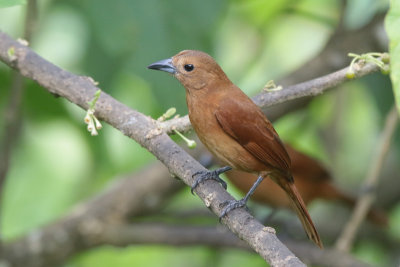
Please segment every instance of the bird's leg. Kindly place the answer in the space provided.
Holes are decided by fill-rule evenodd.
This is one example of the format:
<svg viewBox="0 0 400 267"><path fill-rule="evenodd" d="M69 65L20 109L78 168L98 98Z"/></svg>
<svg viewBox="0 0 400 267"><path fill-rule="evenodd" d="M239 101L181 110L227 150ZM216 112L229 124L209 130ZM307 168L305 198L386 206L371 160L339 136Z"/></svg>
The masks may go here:
<svg viewBox="0 0 400 267"><path fill-rule="evenodd" d="M213 171L200 171L193 174L192 177L199 175L199 176L195 181L191 188L191 193L194 194L194 189L201 183L207 180L214 180L220 183L224 188L225 189L227 189L227 185L225 181L224 181L218 176L221 174L232 169L230 166L224 166L226 167L219 168Z"/></svg>
<svg viewBox="0 0 400 267"><path fill-rule="evenodd" d="M245 197L239 200L228 201L228 202L221 214L220 219L220 220L229 212L237 208L245 207L248 200L254 192L258 186L263 180L265 176L261 175L260 175L256 181L245 196Z"/></svg>

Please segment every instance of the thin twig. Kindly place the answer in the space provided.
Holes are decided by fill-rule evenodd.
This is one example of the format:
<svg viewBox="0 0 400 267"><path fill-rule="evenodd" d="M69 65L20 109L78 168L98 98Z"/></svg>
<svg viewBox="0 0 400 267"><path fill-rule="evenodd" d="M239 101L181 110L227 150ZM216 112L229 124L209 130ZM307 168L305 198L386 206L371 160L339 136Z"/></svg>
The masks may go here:
<svg viewBox="0 0 400 267"><path fill-rule="evenodd" d="M375 190L377 186L380 173L385 159L390 147L391 139L398 123L398 115L396 107L393 107L386 117L385 125L377 145L376 157L373 158L365 180L362 186L365 190L358 199L351 217L348 221L345 227L335 245L338 250L345 251L349 251L353 243L360 225L365 218L375 198Z"/></svg>

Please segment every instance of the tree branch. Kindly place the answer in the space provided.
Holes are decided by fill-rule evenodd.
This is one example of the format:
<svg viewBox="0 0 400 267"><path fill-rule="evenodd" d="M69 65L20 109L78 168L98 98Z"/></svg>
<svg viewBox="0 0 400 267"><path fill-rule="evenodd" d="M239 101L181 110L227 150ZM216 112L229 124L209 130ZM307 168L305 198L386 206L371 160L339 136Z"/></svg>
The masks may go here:
<svg viewBox="0 0 400 267"><path fill-rule="evenodd" d="M141 224L121 225L117 227L108 227L103 231L99 242L102 244L109 244L119 247L123 247L138 244L138 245L147 244L159 244L177 246L194 246L203 245L222 248L234 248L246 250L250 250L250 247L231 233L220 227L191 226L181 225L177 226L158 223L156 224ZM346 253L330 249L321 250L314 246L303 242L287 241L284 243L302 260L310 265L327 266L338 266L342 267L349 266L354 266L365 267L370 265L363 263Z"/></svg>
<svg viewBox="0 0 400 267"><path fill-rule="evenodd" d="M167 198L181 188L181 183L173 179L168 179L168 172L163 164L157 162L131 176L116 180L105 190L97 196L77 206L65 217L51 224L34 231L19 239L11 242L5 243L3 249L0 253L0 266L6 266L21 267L25 266L36 267L58 266L77 253L100 244L104 230L117 227L135 216L143 215L160 210L165 204Z"/></svg>
<svg viewBox="0 0 400 267"><path fill-rule="evenodd" d="M197 172L207 170L170 139L168 135L164 133L154 120L120 103L103 91L96 105L96 116L105 121L129 137L136 141L152 153L169 169L170 173L180 178L188 185L192 185L194 181L193 174ZM78 76L61 69L40 57L27 47L20 44L2 32L0 32L0 59L9 66L19 71L23 76L33 79L53 94L61 96L84 109L88 108L87 102L91 100L98 89L94 84L92 80L87 77ZM305 265L278 240L272 228L265 227L260 223L244 209L236 209L223 218L223 222L240 238L244 240L272 266L284 265L299 266ZM208 181L196 188L195 192L214 213L219 216L226 202L234 198L215 181ZM15 50L14 56L10 57L8 52L11 47Z"/></svg>

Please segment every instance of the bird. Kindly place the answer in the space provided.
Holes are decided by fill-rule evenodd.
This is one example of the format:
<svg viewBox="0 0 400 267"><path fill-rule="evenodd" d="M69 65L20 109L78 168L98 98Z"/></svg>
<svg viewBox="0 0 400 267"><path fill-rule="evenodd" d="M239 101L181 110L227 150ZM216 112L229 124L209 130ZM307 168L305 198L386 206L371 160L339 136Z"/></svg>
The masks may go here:
<svg viewBox="0 0 400 267"><path fill-rule="evenodd" d="M291 159L291 172L294 178L295 184L305 204L308 205L316 199L339 201L353 208L356 202L356 198L337 187L334 182L328 170L317 160L297 150L285 142L285 147ZM256 190L252 196L252 200L261 204L266 204L273 208L284 208L293 210L293 206L290 200L282 189L270 180L264 180ZM247 192L258 177L253 174L242 172L237 170L233 170L226 173L227 178L242 192ZM388 225L388 219L384 211L374 207L370 209L367 215L368 220L377 225L383 227Z"/></svg>
<svg viewBox="0 0 400 267"><path fill-rule="evenodd" d="M323 248L323 244L304 203L294 183L293 177L290 171L291 160L283 144L271 123L260 109L240 88L233 84L219 65L211 56L204 52L196 50L184 50L169 58L161 60L149 65L149 69L164 71L173 75L185 88L189 119L199 139L211 153L228 166L212 171L200 173L192 189L205 180L210 179L215 179L223 184L218 176L223 172L234 169L258 175L258 177L244 198L227 202L220 215L220 219L229 214L232 210L245 207L248 200L260 183L267 177L272 180L284 190L291 201L307 235L318 247Z"/></svg>

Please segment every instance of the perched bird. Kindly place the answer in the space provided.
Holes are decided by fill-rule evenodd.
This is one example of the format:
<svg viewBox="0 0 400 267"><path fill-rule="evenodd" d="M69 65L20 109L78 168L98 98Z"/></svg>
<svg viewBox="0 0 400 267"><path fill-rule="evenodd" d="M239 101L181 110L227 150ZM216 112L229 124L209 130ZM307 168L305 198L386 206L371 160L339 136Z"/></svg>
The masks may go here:
<svg viewBox="0 0 400 267"><path fill-rule="evenodd" d="M342 191L334 184L331 176L327 170L316 160L298 151L289 145L285 144L286 149L291 159L291 172L293 176L295 185L306 205L317 199L334 200L342 202L351 207L355 206L356 199L352 196ZM259 203L268 205L274 208L283 208L294 209L293 204L282 189L273 182L268 179L261 183L252 196L253 200ZM250 189L252 185L257 179L256 175L235 170L232 170L226 174L229 180L242 192L246 192ZM386 226L388 223L388 218L384 212L376 208L372 208L366 217L372 222L380 226Z"/></svg>
<svg viewBox="0 0 400 267"><path fill-rule="evenodd" d="M245 206L249 198L264 178L268 177L281 187L289 197L309 238L322 248L322 242L303 201L296 187L290 170L291 162L288 154L278 135L269 121L257 105L235 85L231 82L221 68L212 57L202 51L185 50L170 58L150 64L147 68L169 72L174 75L186 89L186 98L190 121L200 140L215 156L229 166L216 171L200 174L196 184L210 178L220 181L219 174L232 168L251 173L257 174L258 178L244 198L227 204L221 214L221 218L234 209Z"/></svg>

